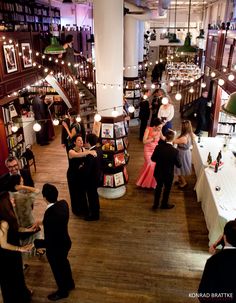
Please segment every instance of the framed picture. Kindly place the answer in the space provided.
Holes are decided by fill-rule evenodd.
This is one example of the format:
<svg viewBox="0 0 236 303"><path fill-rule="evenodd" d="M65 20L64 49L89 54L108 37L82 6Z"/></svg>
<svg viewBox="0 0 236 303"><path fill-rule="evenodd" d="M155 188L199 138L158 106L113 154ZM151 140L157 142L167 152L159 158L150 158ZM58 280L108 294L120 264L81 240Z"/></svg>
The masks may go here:
<svg viewBox="0 0 236 303"><path fill-rule="evenodd" d="M101 137L104 138L113 138L114 136L114 129L113 124L109 123L102 123L102 132Z"/></svg>
<svg viewBox="0 0 236 303"><path fill-rule="evenodd" d="M125 130L124 122L122 121L120 122L118 122L114 123L114 127L115 133L116 138L122 137L126 135Z"/></svg>
<svg viewBox="0 0 236 303"><path fill-rule="evenodd" d="M25 68L32 67L32 52L31 48L30 43L21 43L22 56L23 62L23 67Z"/></svg>
<svg viewBox="0 0 236 303"><path fill-rule="evenodd" d="M119 173L114 174L114 180L115 186L120 186L124 184L124 181L123 172L119 172Z"/></svg>
<svg viewBox="0 0 236 303"><path fill-rule="evenodd" d="M125 93L125 97L129 98L133 98L134 96L134 91L133 90L131 91L127 90Z"/></svg>
<svg viewBox="0 0 236 303"><path fill-rule="evenodd" d="M117 167L121 165L123 165L127 162L125 162L125 158L124 153L117 153L119 154L114 154L114 163L115 167Z"/></svg>
<svg viewBox="0 0 236 303"><path fill-rule="evenodd" d="M217 41L212 41L211 52L210 56L211 60L215 60L216 58L217 45Z"/></svg>
<svg viewBox="0 0 236 303"><path fill-rule="evenodd" d="M229 63L230 52L231 46L230 44L226 44L224 50L222 61L222 66L227 68Z"/></svg>
<svg viewBox="0 0 236 303"><path fill-rule="evenodd" d="M4 56L5 60L7 73L11 73L17 71L17 66L15 50L14 45L10 44L12 45L3 45Z"/></svg>
<svg viewBox="0 0 236 303"><path fill-rule="evenodd" d="M113 175L104 175L104 179L103 186L112 187L114 186L114 179Z"/></svg>
<svg viewBox="0 0 236 303"><path fill-rule="evenodd" d="M116 146L118 151L125 149L124 148L124 146L122 138L118 139L116 141Z"/></svg>
<svg viewBox="0 0 236 303"><path fill-rule="evenodd" d="M102 140L102 150L105 151L115 151L115 140L103 139Z"/></svg>

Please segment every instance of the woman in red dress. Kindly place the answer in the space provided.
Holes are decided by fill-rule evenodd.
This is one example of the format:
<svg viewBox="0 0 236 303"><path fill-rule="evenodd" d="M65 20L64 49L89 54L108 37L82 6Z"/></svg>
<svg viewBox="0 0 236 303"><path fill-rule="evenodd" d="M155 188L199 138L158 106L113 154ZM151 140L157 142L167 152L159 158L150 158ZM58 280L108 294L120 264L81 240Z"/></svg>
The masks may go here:
<svg viewBox="0 0 236 303"><path fill-rule="evenodd" d="M155 163L151 161L151 157L155 148L158 143L159 139L165 140L165 138L162 133L162 123L160 119L156 117L153 121L153 126L151 127L147 127L145 131L143 139L144 149L144 159L145 161L143 166L140 172L139 176L137 180L136 185L144 188L155 188L156 186L156 181L153 175L155 167Z"/></svg>

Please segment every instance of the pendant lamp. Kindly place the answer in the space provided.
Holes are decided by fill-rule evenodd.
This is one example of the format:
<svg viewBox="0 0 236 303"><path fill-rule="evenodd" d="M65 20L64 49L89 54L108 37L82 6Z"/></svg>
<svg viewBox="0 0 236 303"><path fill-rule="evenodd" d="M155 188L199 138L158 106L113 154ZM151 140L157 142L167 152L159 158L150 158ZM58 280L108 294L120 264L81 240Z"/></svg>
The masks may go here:
<svg viewBox="0 0 236 303"><path fill-rule="evenodd" d="M228 100L227 103L222 106L222 109L226 114L236 117L236 92L235 92L230 95Z"/></svg>
<svg viewBox="0 0 236 303"><path fill-rule="evenodd" d="M191 0L189 0L189 4L188 19L188 30L184 43L184 45L178 48L177 51L179 53L182 55L182 52L185 55L194 55L196 53L197 49L195 47L191 46L191 35L189 31L190 24L190 20L191 4Z"/></svg>
<svg viewBox="0 0 236 303"><path fill-rule="evenodd" d="M181 42L180 39L177 38L176 33L176 23L177 7L177 0L175 0L175 15L174 28L175 26L174 32L169 39L169 43L179 43Z"/></svg>
<svg viewBox="0 0 236 303"><path fill-rule="evenodd" d="M44 53L48 55L56 55L61 54L66 52L66 51L59 43L56 37L54 36L53 35L50 39L50 45L45 48ZM52 23L52 17L51 4L51 0L49 0L49 4L50 22L50 30L53 34Z"/></svg>

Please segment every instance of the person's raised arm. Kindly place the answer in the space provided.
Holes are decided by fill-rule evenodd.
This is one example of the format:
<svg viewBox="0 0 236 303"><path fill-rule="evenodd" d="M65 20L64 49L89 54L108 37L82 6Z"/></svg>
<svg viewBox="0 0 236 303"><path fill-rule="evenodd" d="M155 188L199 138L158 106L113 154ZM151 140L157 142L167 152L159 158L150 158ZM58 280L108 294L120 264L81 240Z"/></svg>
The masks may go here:
<svg viewBox="0 0 236 303"><path fill-rule="evenodd" d="M76 151L72 149L70 150L69 151L69 157L70 159L74 158L78 158L85 157L88 155L91 155L95 157L97 156L97 154L95 150L85 150L80 152L76 152Z"/></svg>
<svg viewBox="0 0 236 303"><path fill-rule="evenodd" d="M143 139L143 144L147 144L152 142L155 141L155 138L148 138L150 130L148 129L150 128L146 128Z"/></svg>

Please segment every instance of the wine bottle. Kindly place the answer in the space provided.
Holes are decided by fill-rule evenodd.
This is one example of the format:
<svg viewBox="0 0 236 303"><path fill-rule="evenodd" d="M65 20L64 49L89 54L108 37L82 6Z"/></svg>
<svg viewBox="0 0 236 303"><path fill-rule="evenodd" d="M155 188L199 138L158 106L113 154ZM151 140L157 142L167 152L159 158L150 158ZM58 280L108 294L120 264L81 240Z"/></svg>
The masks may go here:
<svg viewBox="0 0 236 303"><path fill-rule="evenodd" d="M212 162L212 157L210 152L209 152L207 160L208 165L210 165Z"/></svg>
<svg viewBox="0 0 236 303"><path fill-rule="evenodd" d="M218 171L219 164L220 163L216 162L214 172L217 173Z"/></svg>

